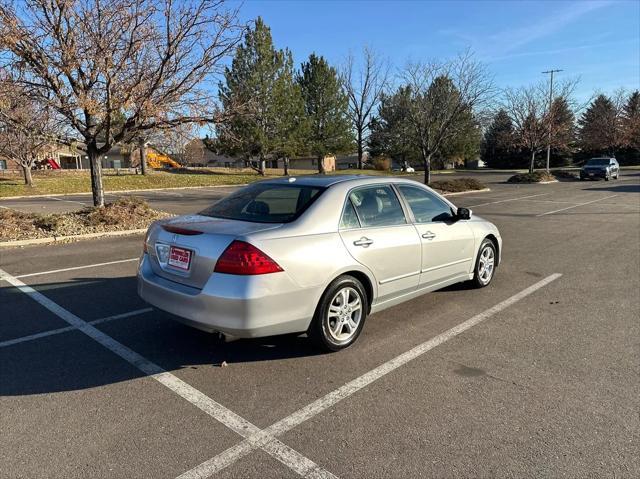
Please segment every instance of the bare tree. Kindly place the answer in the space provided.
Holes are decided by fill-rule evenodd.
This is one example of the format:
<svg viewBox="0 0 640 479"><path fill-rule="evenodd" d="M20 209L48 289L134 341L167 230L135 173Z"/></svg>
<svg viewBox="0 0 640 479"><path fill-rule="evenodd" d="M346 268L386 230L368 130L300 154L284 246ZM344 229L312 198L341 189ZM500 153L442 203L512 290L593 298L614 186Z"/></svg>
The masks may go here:
<svg viewBox="0 0 640 479"><path fill-rule="evenodd" d="M413 128L425 169L424 181L427 185L430 181L431 158L438 153L444 144L459 133L462 118L475 110L484 108L494 95L494 82L483 64L475 60L471 51L466 51L450 61L442 62L438 61L410 63L401 71L401 76L411 95L408 119Z"/></svg>
<svg viewBox="0 0 640 479"><path fill-rule="evenodd" d="M364 148L368 140L372 115L375 109L379 104L383 94L388 85L389 79L389 65L387 61L382 59L369 47L364 47L362 54L362 63L359 68L355 64L356 62L353 55L349 55L341 73L341 79L349 100L349 107L348 114L356 134L356 139L358 158L358 168L363 169L363 160Z"/></svg>
<svg viewBox="0 0 640 479"><path fill-rule="evenodd" d="M0 49L6 68L22 72L22 85L32 96L55 110L84 140L90 161L93 198L95 206L105 205L99 157L118 142L144 138L147 131L167 129L186 123L208 123L218 120L215 98L215 77L221 72L222 60L232 52L242 33L237 17L237 10L225 8L223 0L193 0L188 2L169 0L27 0L23 2L0 0Z"/></svg>
<svg viewBox="0 0 640 479"><path fill-rule="evenodd" d="M25 184L29 186L33 186L31 171L37 160L45 154L48 147L56 142L56 125L51 111L25 94L11 77L3 73L0 77L0 155L5 157L16 163L22 168Z"/></svg>
<svg viewBox="0 0 640 479"><path fill-rule="evenodd" d="M567 142L571 140L572 136L567 134L566 123L558 121L554 118L554 108L549 108L547 83L541 83L516 89L506 89L503 94L502 108L506 111L510 118L514 128L517 145L530 153L529 173L534 173L536 154L541 151L549 144L554 148L562 149L568 147ZM557 106L561 101L574 109L578 108L572 100L572 94L579 80L575 79L560 83L554 94L554 102Z"/></svg>

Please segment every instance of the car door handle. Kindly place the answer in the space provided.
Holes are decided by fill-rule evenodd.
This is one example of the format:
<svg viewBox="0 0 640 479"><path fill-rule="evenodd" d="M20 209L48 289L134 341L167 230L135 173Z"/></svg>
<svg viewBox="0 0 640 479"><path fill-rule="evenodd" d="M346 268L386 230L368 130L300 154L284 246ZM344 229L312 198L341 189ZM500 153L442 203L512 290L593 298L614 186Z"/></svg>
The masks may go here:
<svg viewBox="0 0 640 479"><path fill-rule="evenodd" d="M354 245L357 246L367 247L373 244L373 240L370 239L365 237L362 237L362 238L353 242Z"/></svg>
<svg viewBox="0 0 640 479"><path fill-rule="evenodd" d="M422 238L424 238L430 240L434 239L436 236L437 235L429 231L428 231L423 234L422 233Z"/></svg>

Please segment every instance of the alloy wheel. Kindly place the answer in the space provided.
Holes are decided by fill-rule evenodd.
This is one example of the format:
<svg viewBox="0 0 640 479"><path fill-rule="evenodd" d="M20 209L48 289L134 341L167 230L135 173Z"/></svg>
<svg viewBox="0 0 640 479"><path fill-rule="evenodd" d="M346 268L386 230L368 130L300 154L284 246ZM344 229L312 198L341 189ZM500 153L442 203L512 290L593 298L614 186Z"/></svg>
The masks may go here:
<svg viewBox="0 0 640 479"><path fill-rule="evenodd" d="M478 266L478 277L482 284L488 284L490 281L494 272L495 256L494 250L491 246L487 245L481 250Z"/></svg>
<svg viewBox="0 0 640 479"><path fill-rule="evenodd" d="M327 329L332 339L339 342L344 342L350 340L356 333L362 317L362 299L356 289L350 286L347 286L337 291L331 301L326 315Z"/></svg>

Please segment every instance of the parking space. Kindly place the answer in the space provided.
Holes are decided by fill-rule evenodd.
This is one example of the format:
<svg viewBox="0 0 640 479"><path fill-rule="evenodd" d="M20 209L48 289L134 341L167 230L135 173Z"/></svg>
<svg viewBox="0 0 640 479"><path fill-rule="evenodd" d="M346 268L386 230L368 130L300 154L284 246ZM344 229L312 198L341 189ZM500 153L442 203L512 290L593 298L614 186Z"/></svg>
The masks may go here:
<svg viewBox="0 0 640 479"><path fill-rule="evenodd" d="M152 380L144 377L139 371L79 332L69 332L59 335L11 346L0 348L1 379L0 386L0 407L2 411L2 432L0 439L3 466L0 474L4 477L158 477L176 476L187 466L217 453L236 442L235 434L220 424L207 420L207 416Z"/></svg>
<svg viewBox="0 0 640 479"><path fill-rule="evenodd" d="M0 282L0 386L2 477L321 477L392 477L635 476L640 473L637 445L640 438L638 373L640 293L640 178L628 175L622 183L566 183L514 186L495 181L491 192L455 197L453 201L498 224L504 239L504 258L492 286L478 291L461 284L417 298L371 317L356 345L337 354L317 354L305 336L224 342L174 321L170 315L149 309L135 294L135 264L141 248L141 236L0 251L0 269L7 273ZM214 198L190 191L194 198L175 197L176 213Z"/></svg>

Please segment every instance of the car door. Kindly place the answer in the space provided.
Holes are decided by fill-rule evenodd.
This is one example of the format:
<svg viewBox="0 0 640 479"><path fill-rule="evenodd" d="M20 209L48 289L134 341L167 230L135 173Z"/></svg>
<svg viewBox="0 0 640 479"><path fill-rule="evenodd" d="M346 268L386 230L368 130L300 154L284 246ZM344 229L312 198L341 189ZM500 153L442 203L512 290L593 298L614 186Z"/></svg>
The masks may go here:
<svg viewBox="0 0 640 479"><path fill-rule="evenodd" d="M383 185L357 187L350 191L345 202L340 228L340 235L348 251L357 261L365 266L374 274L378 289L378 300L383 301L417 289L421 266L421 242L416 230L408 220L397 195L391 185Z"/></svg>
<svg viewBox="0 0 640 479"><path fill-rule="evenodd" d="M422 254L421 269L419 284L420 288L433 286L467 274L471 271L475 245L475 241L472 229L465 220L456 220L449 204L427 189L417 186L401 184L396 186L401 193L412 214L415 226L421 239Z"/></svg>

